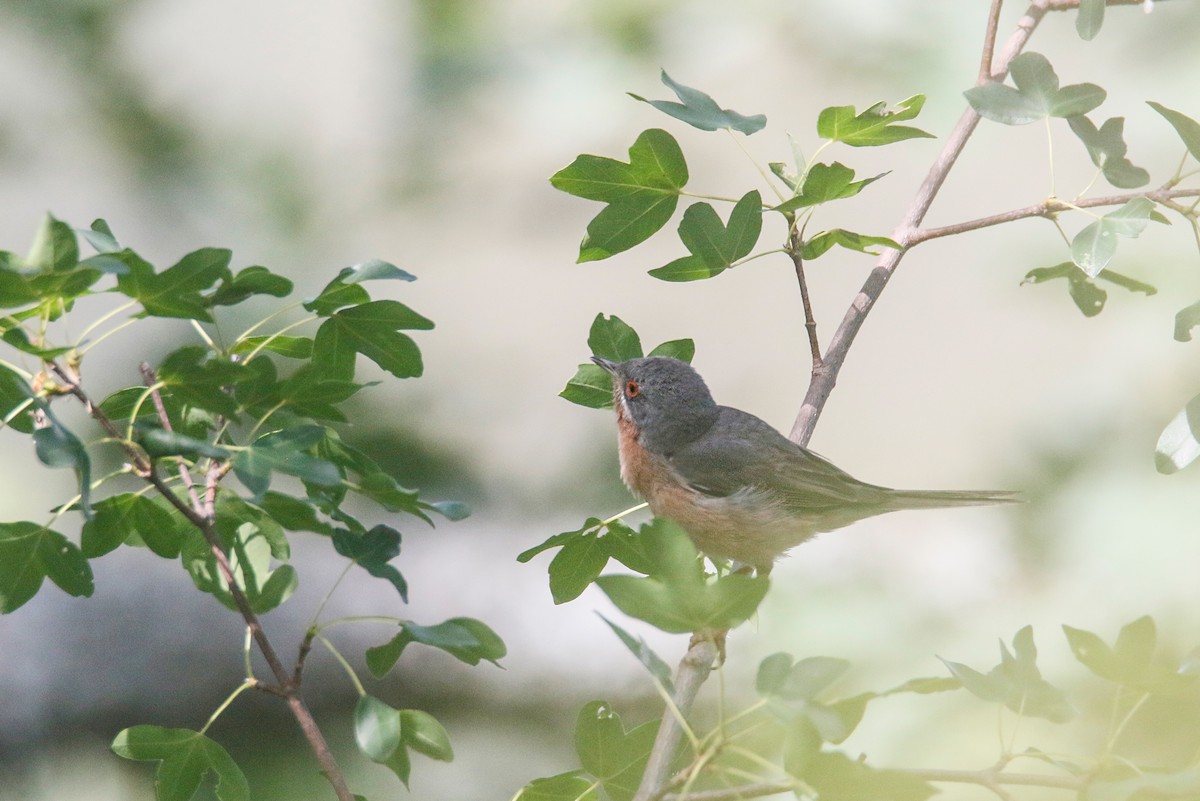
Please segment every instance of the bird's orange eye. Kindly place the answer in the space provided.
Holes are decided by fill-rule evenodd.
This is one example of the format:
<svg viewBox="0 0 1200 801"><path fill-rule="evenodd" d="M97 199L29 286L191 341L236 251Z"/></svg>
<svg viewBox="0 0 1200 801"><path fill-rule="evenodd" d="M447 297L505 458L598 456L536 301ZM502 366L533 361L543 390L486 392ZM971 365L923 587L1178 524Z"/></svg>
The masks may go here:
<svg viewBox="0 0 1200 801"><path fill-rule="evenodd" d="M640 396L640 388L637 382L631 380L626 383L625 391L628 398L634 398Z"/></svg>

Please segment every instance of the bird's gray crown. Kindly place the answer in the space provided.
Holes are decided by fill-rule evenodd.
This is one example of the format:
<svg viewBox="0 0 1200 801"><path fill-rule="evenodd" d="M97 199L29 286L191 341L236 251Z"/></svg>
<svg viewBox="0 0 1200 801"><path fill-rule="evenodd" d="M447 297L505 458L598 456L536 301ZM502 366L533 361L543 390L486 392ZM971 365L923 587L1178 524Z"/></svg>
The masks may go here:
<svg viewBox="0 0 1200 801"><path fill-rule="evenodd" d="M621 403L639 432L641 443L653 452L669 456L707 431L717 419L719 410L701 376L688 363L668 357L650 357L629 360L612 366L616 402ZM637 383L635 393L628 392L630 381Z"/></svg>

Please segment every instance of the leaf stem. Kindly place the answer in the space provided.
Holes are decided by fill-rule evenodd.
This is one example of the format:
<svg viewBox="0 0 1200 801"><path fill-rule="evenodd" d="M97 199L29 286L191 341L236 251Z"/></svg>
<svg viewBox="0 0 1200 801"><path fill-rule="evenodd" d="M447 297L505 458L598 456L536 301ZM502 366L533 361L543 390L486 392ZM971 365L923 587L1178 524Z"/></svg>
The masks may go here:
<svg viewBox="0 0 1200 801"><path fill-rule="evenodd" d="M212 714L204 725L199 731L200 734L205 734L210 727L217 719L232 703L242 692L255 686L257 681L251 677L248 677L234 690Z"/></svg>
<svg viewBox="0 0 1200 801"><path fill-rule="evenodd" d="M244 362L248 363L254 358L269 344L277 338L287 332L299 326L313 321L319 319L314 315L294 322L273 333L267 337L246 356Z"/></svg>
<svg viewBox="0 0 1200 801"><path fill-rule="evenodd" d="M891 238L902 245L901 249L885 251L852 302L839 326L828 343L819 368L813 370L809 387L789 437L798 444L806 445L810 439L820 415L833 390L849 349L869 314L896 270L933 201L980 120L979 115L968 106L946 139L942 150L933 163L904 216ZM993 59L992 79L1003 78L1013 57L1021 51L1046 13L1050 10L1053 0L1034 0L1005 44L998 58ZM977 80L978 86L987 80Z"/></svg>
<svg viewBox="0 0 1200 801"><path fill-rule="evenodd" d="M121 305L100 316L84 329L75 341L75 346L78 348L86 338L89 333L106 322L113 317L136 306L139 301L131 300Z"/></svg>
<svg viewBox="0 0 1200 801"><path fill-rule="evenodd" d="M85 354L109 337L134 324L140 322L140 318L131 318L106 331L85 346L81 347L77 344L77 351L80 357ZM81 336L80 342L83 340Z"/></svg>
<svg viewBox="0 0 1200 801"><path fill-rule="evenodd" d="M318 635L317 638L335 658L341 665L347 673L360 697L365 696L366 692L364 687L353 669L348 662L335 647L331 644L327 638Z"/></svg>
<svg viewBox="0 0 1200 801"><path fill-rule="evenodd" d="M738 147L759 173L763 180L779 200L780 204L784 202L788 199L779 189L774 180L772 180L771 175L749 152L742 141L737 137L731 129L727 128L725 130L733 140Z"/></svg>
<svg viewBox="0 0 1200 801"><path fill-rule="evenodd" d="M611 517L604 520L599 524L602 526L606 526L623 518L632 513L648 507L648 503L644 502L627 509Z"/></svg>
<svg viewBox="0 0 1200 801"><path fill-rule="evenodd" d="M315 629L320 630L327 626L317 626L320 616L336 590L354 565L354 561L348 561L345 567L333 583L316 609L311 619L307 628L310 630Z"/></svg>

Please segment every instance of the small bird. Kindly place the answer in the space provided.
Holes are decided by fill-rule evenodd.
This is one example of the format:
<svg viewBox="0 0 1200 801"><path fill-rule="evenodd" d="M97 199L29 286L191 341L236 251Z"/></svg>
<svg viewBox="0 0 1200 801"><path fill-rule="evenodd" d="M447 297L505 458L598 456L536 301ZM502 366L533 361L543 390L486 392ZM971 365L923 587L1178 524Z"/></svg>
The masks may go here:
<svg viewBox="0 0 1200 801"><path fill-rule="evenodd" d="M778 556L817 534L839 528L861 519L898 510L981 505L1016 501L1009 492L943 491L902 491L861 482L817 454L792 442L760 418L738 409L716 404L701 376L687 363L667 357L640 358L619 362L592 356L592 361L613 375L622 480L631 490L647 502L654 515L674 519L688 534L698 549L710 557L731 560L754 568L760 576L768 574Z"/></svg>

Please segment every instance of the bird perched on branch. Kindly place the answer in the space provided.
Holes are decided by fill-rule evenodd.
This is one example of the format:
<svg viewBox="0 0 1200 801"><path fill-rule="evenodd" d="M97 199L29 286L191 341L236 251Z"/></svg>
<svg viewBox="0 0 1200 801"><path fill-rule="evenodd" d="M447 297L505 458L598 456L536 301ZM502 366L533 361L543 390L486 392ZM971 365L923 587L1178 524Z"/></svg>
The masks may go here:
<svg viewBox="0 0 1200 801"><path fill-rule="evenodd" d="M628 488L647 502L654 515L673 519L686 531L699 550L712 557L732 560L755 568L760 575L767 575L778 556L817 534L842 527L861 519L898 510L995 504L1014 501L1012 493L983 491L909 491L892 489L859 481L827 460L798 445L752 414L716 404L701 376L688 363L665 357L636 358L619 363L593 356L592 361L613 375L615 408L618 420L621 475Z"/></svg>

